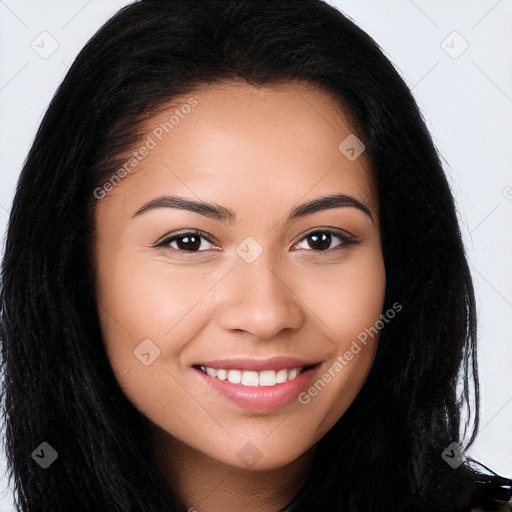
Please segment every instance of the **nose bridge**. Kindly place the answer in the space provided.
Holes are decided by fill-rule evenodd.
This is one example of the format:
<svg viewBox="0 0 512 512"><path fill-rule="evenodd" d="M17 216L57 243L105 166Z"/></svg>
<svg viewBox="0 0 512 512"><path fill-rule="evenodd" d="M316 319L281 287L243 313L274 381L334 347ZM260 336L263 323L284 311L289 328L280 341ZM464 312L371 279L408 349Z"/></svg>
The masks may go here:
<svg viewBox="0 0 512 512"><path fill-rule="evenodd" d="M235 260L234 267L230 273L228 284L220 318L223 329L245 330L260 338L270 338L278 334L282 330L288 328L299 328L303 320L303 313L290 285L280 271L280 264L270 254L263 251L254 259L254 248L249 245L249 250L253 251L251 258L244 258L244 253ZM248 248L241 244L241 250Z"/></svg>

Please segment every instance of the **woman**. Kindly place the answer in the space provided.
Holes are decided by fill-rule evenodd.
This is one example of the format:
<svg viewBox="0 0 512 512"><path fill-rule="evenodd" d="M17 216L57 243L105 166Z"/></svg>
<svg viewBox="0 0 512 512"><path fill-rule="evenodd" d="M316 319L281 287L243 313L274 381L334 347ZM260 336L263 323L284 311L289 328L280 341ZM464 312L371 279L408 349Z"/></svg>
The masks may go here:
<svg viewBox="0 0 512 512"><path fill-rule="evenodd" d="M371 38L336 10L320 0L265 2L228 1L186 2L148 0L123 8L92 38L75 61L48 110L22 172L9 224L2 283L2 344L8 458L20 510L255 511L465 511L491 508L510 499L511 481L479 470L473 461L465 460L459 431L462 405L469 402L469 375L476 375L476 328L474 294L449 187L427 130L408 88ZM465 383L460 397L455 390L460 367Z"/></svg>

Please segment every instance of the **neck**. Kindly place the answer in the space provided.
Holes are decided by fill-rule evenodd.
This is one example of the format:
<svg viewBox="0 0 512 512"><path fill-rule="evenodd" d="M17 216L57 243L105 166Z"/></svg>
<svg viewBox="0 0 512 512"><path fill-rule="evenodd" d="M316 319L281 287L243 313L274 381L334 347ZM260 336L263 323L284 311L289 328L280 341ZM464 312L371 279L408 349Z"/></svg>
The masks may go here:
<svg viewBox="0 0 512 512"><path fill-rule="evenodd" d="M181 442L160 429L155 429L153 441L153 459L155 466L169 486L192 512L240 512L276 512L286 507L295 497L306 480L308 472L315 450L315 446L294 461L282 467L266 470L253 470L231 466L208 456Z"/></svg>

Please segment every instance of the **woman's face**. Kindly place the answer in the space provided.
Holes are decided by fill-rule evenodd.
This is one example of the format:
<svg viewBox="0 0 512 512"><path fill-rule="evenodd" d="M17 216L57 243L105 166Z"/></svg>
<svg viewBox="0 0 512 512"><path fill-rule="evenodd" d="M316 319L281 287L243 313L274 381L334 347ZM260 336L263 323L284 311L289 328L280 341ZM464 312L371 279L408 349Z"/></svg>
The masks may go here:
<svg viewBox="0 0 512 512"><path fill-rule="evenodd" d="M371 367L379 335L363 335L378 322L384 303L385 275L379 231L378 204L369 164L345 117L329 94L297 84L258 88L236 82L208 87L178 100L146 123L146 134L126 159L131 172L118 183L105 186L106 197L98 200L95 251L97 306L107 353L120 387L134 406L154 424L155 430L197 452L239 468L278 468L304 454L336 423L356 397Z"/></svg>

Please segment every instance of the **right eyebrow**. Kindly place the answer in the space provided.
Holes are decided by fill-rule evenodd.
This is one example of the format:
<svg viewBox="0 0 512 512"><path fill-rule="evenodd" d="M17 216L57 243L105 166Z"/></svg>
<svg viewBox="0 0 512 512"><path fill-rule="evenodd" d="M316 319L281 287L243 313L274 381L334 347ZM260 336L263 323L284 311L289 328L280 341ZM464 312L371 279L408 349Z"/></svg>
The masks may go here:
<svg viewBox="0 0 512 512"><path fill-rule="evenodd" d="M136 213L131 217L133 218L149 210L157 208L173 208L191 211L223 222L231 224L236 221L236 216L234 212L222 206L211 203L207 203L200 201L191 200L181 196L171 195L164 195L151 200L138 209Z"/></svg>

